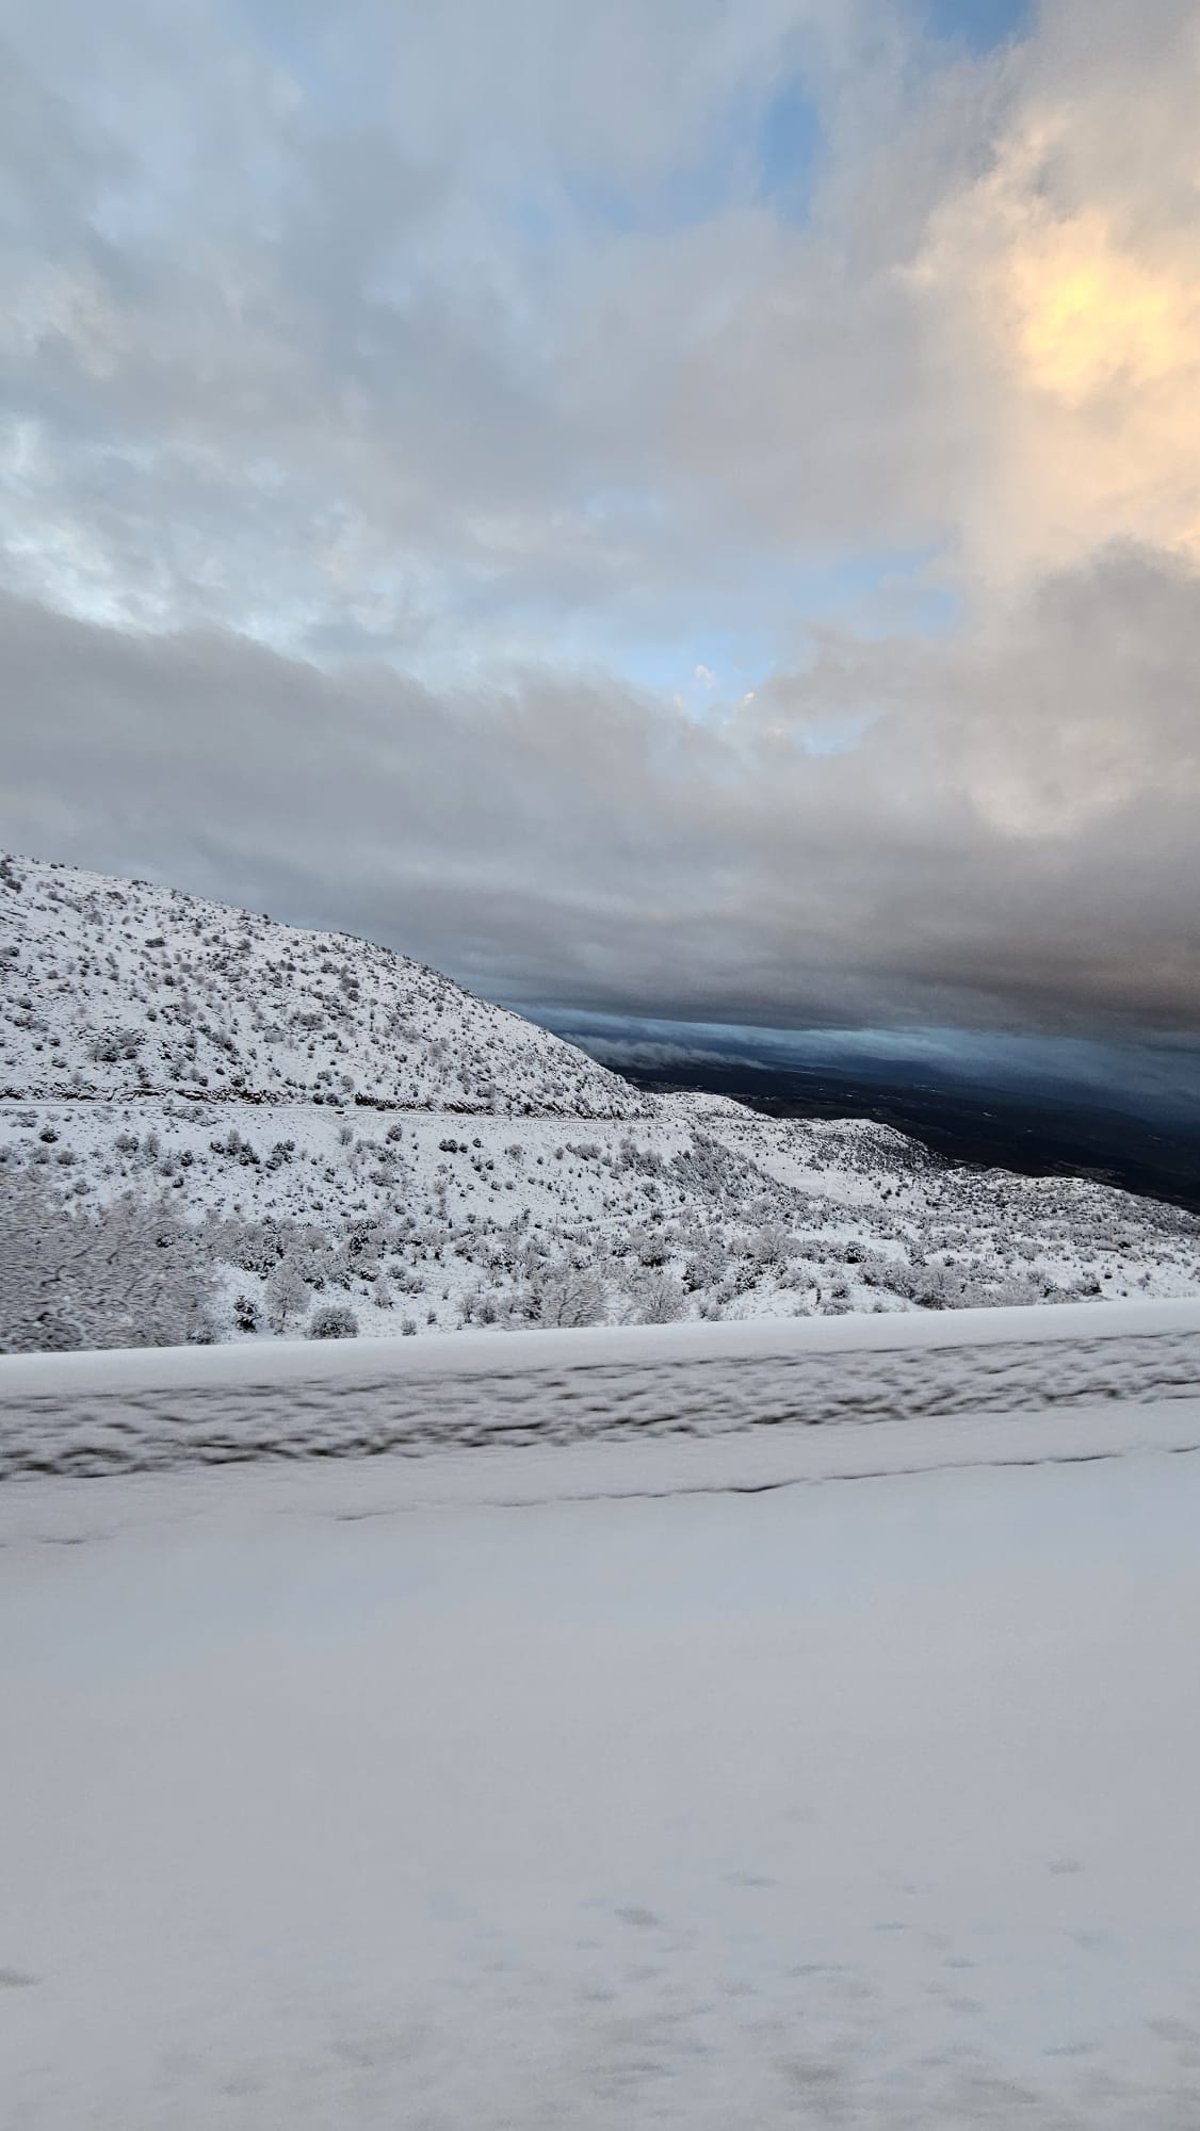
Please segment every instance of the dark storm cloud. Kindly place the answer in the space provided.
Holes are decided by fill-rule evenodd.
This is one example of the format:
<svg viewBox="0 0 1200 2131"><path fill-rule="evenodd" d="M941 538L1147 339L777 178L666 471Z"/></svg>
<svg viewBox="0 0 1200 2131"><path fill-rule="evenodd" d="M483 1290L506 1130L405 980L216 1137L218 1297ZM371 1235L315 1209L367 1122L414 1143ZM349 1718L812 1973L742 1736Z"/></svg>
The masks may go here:
<svg viewBox="0 0 1200 2131"><path fill-rule="evenodd" d="M618 685L531 671L518 689L437 695L379 666L326 674L228 634L131 639L11 600L2 609L8 787L0 822L9 844L224 894L285 917L366 931L508 996L759 1023L900 1018L990 1021L1014 1014L1049 1028L1108 1018L1181 1026L1200 1017L1200 770L1193 676L1200 670L1200 587L1183 568L1120 552L1049 586L985 647L870 645L830 637L807 671L779 680L731 719L705 726ZM828 740L841 715L869 700L877 720L838 751Z"/></svg>

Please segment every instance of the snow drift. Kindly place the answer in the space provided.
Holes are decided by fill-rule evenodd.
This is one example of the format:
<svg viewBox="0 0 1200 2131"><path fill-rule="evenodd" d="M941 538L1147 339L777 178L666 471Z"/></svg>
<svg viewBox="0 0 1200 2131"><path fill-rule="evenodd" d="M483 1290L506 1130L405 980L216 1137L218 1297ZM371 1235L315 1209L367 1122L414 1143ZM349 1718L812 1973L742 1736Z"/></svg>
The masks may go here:
<svg viewBox="0 0 1200 2131"><path fill-rule="evenodd" d="M0 1358L0 1478L38 1473L109 1474L232 1461L361 1457L396 1450L414 1458L453 1448L543 1445L658 1435L716 1436L775 1424L825 1425L960 1414L1009 1413L1185 1398L1200 1392L1200 1301L1004 1310L743 1325L460 1335L429 1343L377 1341L315 1346L307 1342Z"/></svg>

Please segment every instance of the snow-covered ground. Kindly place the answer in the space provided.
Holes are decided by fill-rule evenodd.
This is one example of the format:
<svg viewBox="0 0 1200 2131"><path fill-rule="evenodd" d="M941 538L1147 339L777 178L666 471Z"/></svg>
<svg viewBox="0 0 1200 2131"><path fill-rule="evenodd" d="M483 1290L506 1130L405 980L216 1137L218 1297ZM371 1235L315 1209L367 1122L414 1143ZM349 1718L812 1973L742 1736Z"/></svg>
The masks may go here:
<svg viewBox="0 0 1200 2131"><path fill-rule="evenodd" d="M436 1342L279 1342L0 1357L0 1480L35 1473L107 1475L162 1470L185 1464L373 1456L395 1449L417 1459L445 1450L687 1436L706 1439L769 1426L881 1423L938 1416L1067 1410L1107 1400L1139 1405L1190 1396L1200 1384L1200 1302L1193 1299L765 1322L522 1332L460 1333Z"/></svg>
<svg viewBox="0 0 1200 2131"><path fill-rule="evenodd" d="M1200 1400L1155 1405L667 1437L13 1484L1 1490L0 2122L9 2131L562 2131L775 2131L787 2127L1189 2131L1200 2119L1200 1704L1195 1691L1200 1588Z"/></svg>

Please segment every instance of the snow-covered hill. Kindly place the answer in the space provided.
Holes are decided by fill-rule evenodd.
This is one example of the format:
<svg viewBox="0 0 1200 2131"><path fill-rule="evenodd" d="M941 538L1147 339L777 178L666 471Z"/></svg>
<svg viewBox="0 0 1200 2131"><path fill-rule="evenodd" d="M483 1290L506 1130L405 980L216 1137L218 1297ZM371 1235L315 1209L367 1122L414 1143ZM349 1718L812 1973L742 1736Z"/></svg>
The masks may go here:
<svg viewBox="0 0 1200 2131"><path fill-rule="evenodd" d="M642 1094L568 1045L404 958L350 938L294 930L170 891L16 858L0 864L0 1347L158 1343L303 1331L406 1335L466 1326L728 1319L1200 1293L1200 1223L1192 1216L1078 1179L1033 1179L948 1165L883 1125L769 1120L719 1096Z"/></svg>
<svg viewBox="0 0 1200 2131"><path fill-rule="evenodd" d="M520 1115L633 1116L646 1106L636 1090L573 1047L523 1019L470 995L448 977L382 947L343 935L308 931L148 884L10 856L0 859L0 1096L27 1098L169 1094L254 1101L338 1103Z"/></svg>

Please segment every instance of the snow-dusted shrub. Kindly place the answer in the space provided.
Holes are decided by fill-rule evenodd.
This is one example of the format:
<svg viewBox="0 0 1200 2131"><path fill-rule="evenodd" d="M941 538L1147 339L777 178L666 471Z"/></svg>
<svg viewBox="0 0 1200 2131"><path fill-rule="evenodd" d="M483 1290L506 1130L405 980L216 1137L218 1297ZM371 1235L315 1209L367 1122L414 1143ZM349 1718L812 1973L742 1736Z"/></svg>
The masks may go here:
<svg viewBox="0 0 1200 2131"><path fill-rule="evenodd" d="M265 1277L273 1271L279 1259L282 1247L276 1226L273 1222L239 1222L231 1220L214 1225L217 1253L243 1271Z"/></svg>
<svg viewBox="0 0 1200 2131"><path fill-rule="evenodd" d="M579 1327L603 1322L606 1312L605 1285L595 1267L573 1267L569 1262L555 1261L540 1269L529 1282L520 1299L519 1314L529 1322L558 1327Z"/></svg>
<svg viewBox="0 0 1200 2131"><path fill-rule="evenodd" d="M701 1238L691 1256L685 1264L683 1277L685 1288L693 1293L718 1285L726 1271L728 1256L724 1241L714 1235Z"/></svg>
<svg viewBox="0 0 1200 2131"><path fill-rule="evenodd" d="M355 1313L343 1305L325 1304L315 1309L308 1323L307 1336L312 1339L337 1339L358 1337L358 1322Z"/></svg>
<svg viewBox="0 0 1200 2131"><path fill-rule="evenodd" d="M748 1255L756 1265L764 1269L778 1266L785 1262L794 1249L793 1239L785 1226L777 1221L768 1221L761 1226L751 1238L748 1247Z"/></svg>
<svg viewBox="0 0 1200 2131"><path fill-rule="evenodd" d="M683 1285L671 1272L655 1271L644 1276L631 1285L630 1294L634 1321L647 1324L675 1322L685 1315L686 1306Z"/></svg>
<svg viewBox="0 0 1200 2131"><path fill-rule="evenodd" d="M1044 1303L1051 1294L1057 1299L1070 1299L1070 1291L1057 1291L1041 1280L1019 1273L1010 1275L1004 1274L977 1281L966 1280L958 1307L991 1307L1032 1306Z"/></svg>
<svg viewBox="0 0 1200 2131"><path fill-rule="evenodd" d="M101 1211L69 1211L30 1171L5 1169L0 1190L0 1351L19 1352L129 1346L166 1346L213 1339L209 1310L215 1293L214 1272L198 1232L162 1203L121 1197Z"/></svg>
<svg viewBox="0 0 1200 2131"><path fill-rule="evenodd" d="M134 1029L118 1027L101 1031L93 1039L89 1047L89 1055L94 1063L111 1063L135 1059L145 1039L144 1032Z"/></svg>
<svg viewBox="0 0 1200 2131"><path fill-rule="evenodd" d="M892 1271L889 1282L893 1289L924 1309L954 1309L1038 1304L1046 1300L1046 1283L1023 1274L1010 1274L997 1261L981 1260L965 1265L947 1264L934 1258Z"/></svg>
<svg viewBox="0 0 1200 2131"><path fill-rule="evenodd" d="M461 1321L464 1327L470 1325L488 1326L496 1323L499 1315L495 1296L483 1287L464 1295L461 1305Z"/></svg>

